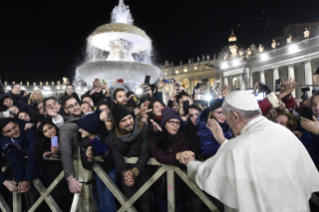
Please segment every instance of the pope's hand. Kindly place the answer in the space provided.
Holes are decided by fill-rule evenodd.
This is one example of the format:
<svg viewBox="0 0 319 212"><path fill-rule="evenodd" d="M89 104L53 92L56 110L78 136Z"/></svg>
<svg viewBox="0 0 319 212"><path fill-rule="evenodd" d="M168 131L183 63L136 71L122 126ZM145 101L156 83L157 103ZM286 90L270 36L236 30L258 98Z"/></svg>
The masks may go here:
<svg viewBox="0 0 319 212"><path fill-rule="evenodd" d="M226 140L224 136L223 131L220 126L217 122L217 121L213 119L209 119L208 122L207 126L205 127L209 128L213 135L216 141L221 145L222 145L222 143Z"/></svg>

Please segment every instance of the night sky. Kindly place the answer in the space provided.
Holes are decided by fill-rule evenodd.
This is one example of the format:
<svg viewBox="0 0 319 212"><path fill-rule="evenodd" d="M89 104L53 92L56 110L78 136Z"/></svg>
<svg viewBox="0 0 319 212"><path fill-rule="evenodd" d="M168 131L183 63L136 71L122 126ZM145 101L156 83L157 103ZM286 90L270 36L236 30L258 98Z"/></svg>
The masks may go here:
<svg viewBox="0 0 319 212"><path fill-rule="evenodd" d="M253 43L257 46L262 43L266 48L270 47L272 38L283 34L283 28L289 24L296 23L319 22L319 0L305 1L274 1L268 0L264 1L190 0L185 1L173 0L125 0L125 4L129 5L134 19L134 25L144 30L153 41L154 55L154 63L158 65L164 64L165 60L179 64L180 59L185 63L192 57L217 53L226 45L232 28L237 36L239 42L247 47ZM0 3L0 48L1 52L0 65L0 70L3 80L16 81L43 81L60 80L64 76L73 78L76 67L82 63L85 55L86 39L92 31L99 26L110 22L110 15L114 7L118 4L118 0L107 0L103 1L86 1L86 3L79 1L69 2L71 1L44 1L37 3L30 1L8 1Z"/></svg>

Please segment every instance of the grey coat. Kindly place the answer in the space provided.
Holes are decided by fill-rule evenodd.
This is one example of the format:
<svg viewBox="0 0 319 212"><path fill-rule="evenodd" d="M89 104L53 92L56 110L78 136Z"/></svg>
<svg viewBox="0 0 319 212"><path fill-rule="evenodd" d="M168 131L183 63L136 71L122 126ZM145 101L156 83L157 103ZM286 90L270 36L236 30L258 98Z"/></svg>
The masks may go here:
<svg viewBox="0 0 319 212"><path fill-rule="evenodd" d="M62 164L63 166L65 179L66 179L71 175L72 175L76 176L73 163L73 154L77 154L77 151L80 144L81 138L79 134L79 129L77 123L84 115L80 116L82 117L76 117L64 116L64 119L65 123L60 127L59 132L60 147Z"/></svg>

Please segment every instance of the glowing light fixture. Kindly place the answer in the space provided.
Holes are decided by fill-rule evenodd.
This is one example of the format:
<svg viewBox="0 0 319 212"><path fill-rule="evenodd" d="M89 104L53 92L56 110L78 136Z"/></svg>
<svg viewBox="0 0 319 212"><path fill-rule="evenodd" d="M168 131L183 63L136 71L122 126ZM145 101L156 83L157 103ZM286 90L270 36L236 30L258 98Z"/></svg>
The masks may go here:
<svg viewBox="0 0 319 212"><path fill-rule="evenodd" d="M288 47L289 54L290 53L294 53L298 52L299 48L298 49L297 45L292 45Z"/></svg>
<svg viewBox="0 0 319 212"><path fill-rule="evenodd" d="M60 89L60 86L57 86L56 89Z"/></svg>
<svg viewBox="0 0 319 212"><path fill-rule="evenodd" d="M35 85L34 90L38 90L38 86L37 88Z"/></svg>
<svg viewBox="0 0 319 212"><path fill-rule="evenodd" d="M232 62L233 65L236 66L240 65L240 60L238 59L234 59Z"/></svg>
<svg viewBox="0 0 319 212"><path fill-rule="evenodd" d="M212 96L208 94L206 95L205 96L205 101L210 101L212 98Z"/></svg>
<svg viewBox="0 0 319 212"><path fill-rule="evenodd" d="M269 55L265 53L264 53L260 55L262 61L265 61L269 59Z"/></svg>
<svg viewBox="0 0 319 212"><path fill-rule="evenodd" d="M221 65L221 69L225 69L229 67L227 63L228 62L223 62Z"/></svg>

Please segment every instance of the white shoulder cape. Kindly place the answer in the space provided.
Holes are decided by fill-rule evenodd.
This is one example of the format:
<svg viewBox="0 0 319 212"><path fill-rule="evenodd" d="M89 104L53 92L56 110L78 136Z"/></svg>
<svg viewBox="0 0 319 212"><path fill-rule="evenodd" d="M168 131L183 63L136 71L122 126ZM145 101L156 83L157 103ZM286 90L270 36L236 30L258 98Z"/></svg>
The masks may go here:
<svg viewBox="0 0 319 212"><path fill-rule="evenodd" d="M188 174L191 179L195 181L200 188L208 193L218 199L227 206L241 212L286 212L309 211L308 201L313 191L319 191L319 174L308 153L300 141L287 129L280 125L269 121L263 117L259 117L250 121L242 130L240 135L224 143L215 155L204 162L193 161L188 164Z"/></svg>

